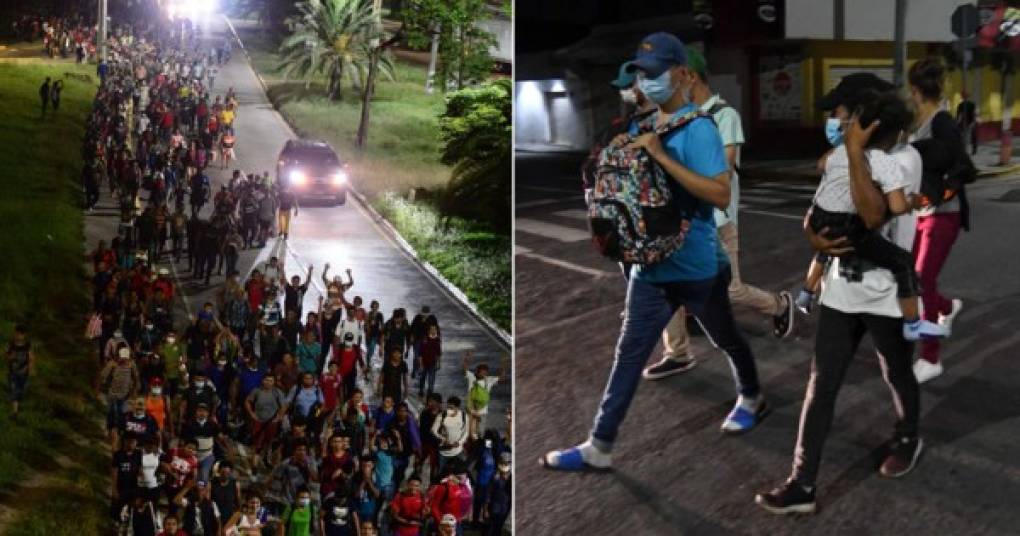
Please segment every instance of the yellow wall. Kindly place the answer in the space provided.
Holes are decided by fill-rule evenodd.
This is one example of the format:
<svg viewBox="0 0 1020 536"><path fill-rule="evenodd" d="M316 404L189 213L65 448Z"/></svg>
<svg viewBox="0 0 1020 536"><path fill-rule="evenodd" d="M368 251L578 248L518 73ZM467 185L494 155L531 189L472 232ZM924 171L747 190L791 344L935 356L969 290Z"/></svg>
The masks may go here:
<svg viewBox="0 0 1020 536"><path fill-rule="evenodd" d="M806 41L803 49L805 60L801 73L806 81L804 92L805 103L802 121L805 125L820 125L824 120L824 115L814 109L814 101L824 94L830 64L863 66L892 65L893 46L891 42L862 42ZM1002 75L988 66L981 69L981 100L979 104L980 122L1002 121ZM948 71L945 92L951 106L950 111L955 113L955 107L960 101L962 70L958 68ZM927 43L909 43L907 52L908 60L907 70L913 62L929 54ZM1020 72L1013 83L1013 118L1020 112ZM974 68L968 71L969 88L973 88Z"/></svg>

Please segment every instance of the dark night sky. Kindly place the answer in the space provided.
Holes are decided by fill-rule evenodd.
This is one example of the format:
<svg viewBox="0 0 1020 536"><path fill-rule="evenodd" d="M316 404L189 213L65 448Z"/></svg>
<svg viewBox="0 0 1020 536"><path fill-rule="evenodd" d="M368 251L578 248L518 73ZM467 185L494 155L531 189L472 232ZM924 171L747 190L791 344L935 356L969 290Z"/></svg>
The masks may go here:
<svg viewBox="0 0 1020 536"><path fill-rule="evenodd" d="M653 17L657 15L687 13L691 11L692 0L651 1L646 0L517 0L514 7L515 25L515 46L517 52L532 52L560 48L586 36L590 26L623 22Z"/></svg>

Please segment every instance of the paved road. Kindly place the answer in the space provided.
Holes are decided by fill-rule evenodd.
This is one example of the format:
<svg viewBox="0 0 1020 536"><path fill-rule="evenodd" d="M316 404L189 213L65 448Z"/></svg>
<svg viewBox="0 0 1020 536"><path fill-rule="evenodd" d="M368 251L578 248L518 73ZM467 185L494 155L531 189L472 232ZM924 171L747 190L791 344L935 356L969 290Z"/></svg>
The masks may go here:
<svg viewBox="0 0 1020 536"><path fill-rule="evenodd" d="M468 388L460 370L461 353L473 348L478 362L488 362L494 371L509 350L474 319L387 237L364 209L350 197L343 207L303 207L293 222L289 242L271 241L265 249L243 251L238 268L246 274L257 263L265 262L273 254L279 255L287 265L288 276L305 272L309 263L315 267L314 283L305 297L304 310L314 310L324 289L319 275L325 262L331 263L331 274L341 273L347 267L352 268L355 284L348 297L363 296L366 306L374 299L378 300L387 319L394 308L405 307L411 316L423 305L429 305L438 318L442 329L444 354L443 365L437 377L436 390L444 395L457 394L464 398ZM238 163L233 166L248 172L275 171L276 158L288 138L296 137L271 105L241 51L235 47L232 61L221 68L212 93L223 94L229 86L235 89L241 107L235 121ZM186 262L176 266L189 306L196 310L205 301L210 301L224 278L214 276L210 288L185 278ZM105 196L89 224L103 229L89 244L90 249L99 236L109 239L117 232L112 201ZM489 425L504 427L502 415L510 403L510 384L508 380L497 385L492 393ZM206 20L206 38L220 41L231 34L222 18ZM214 192L229 180L231 169L221 171L217 162L208 169ZM213 210L208 204L203 214L207 216Z"/></svg>
<svg viewBox="0 0 1020 536"><path fill-rule="evenodd" d="M947 294L965 299L966 307L944 349L946 373L922 388L922 433L929 446L917 470L900 482L878 478L874 450L892 434L892 406L868 340L863 344L842 391L819 480L819 513L811 518L787 519L772 516L753 505L753 494L779 483L788 473L813 342L814 326L810 318L800 323L789 341L776 341L769 333L770 320L740 312L737 319L753 346L766 394L776 410L761 427L745 437L722 437L717 427L735 399L729 365L702 337L694 338L694 351L703 362L690 373L641 386L614 452L615 471L609 475L549 473L535 462L547 450L569 446L586 438L611 365L625 289L615 264L598 257L587 241L577 170L581 158L518 153L516 169L516 357L517 498L517 529L527 534L1016 534L1020 515L1014 508L1020 495L1020 463L1014 454L1020 437L1020 368L1016 363L1020 337L1011 321L1020 318L1020 258L1013 251L1016 240L1009 231L1020 219L1020 177L1007 177L979 182L972 190L974 231L961 237L940 280ZM743 186L740 219L742 272L746 281L771 290L796 288L811 255L798 221L810 201L811 185L774 183Z"/></svg>

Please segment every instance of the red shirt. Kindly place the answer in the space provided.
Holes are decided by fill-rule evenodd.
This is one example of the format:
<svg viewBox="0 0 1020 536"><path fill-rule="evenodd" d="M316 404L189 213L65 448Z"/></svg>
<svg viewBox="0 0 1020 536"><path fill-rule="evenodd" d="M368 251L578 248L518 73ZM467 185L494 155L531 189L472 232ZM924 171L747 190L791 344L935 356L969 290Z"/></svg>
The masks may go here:
<svg viewBox="0 0 1020 536"><path fill-rule="evenodd" d="M404 519L422 521L423 516L424 498L420 493L415 494L399 493L393 500L391 504L391 509L394 515L399 516ZM420 530L420 526L406 525L398 523L398 527L396 531L396 536L418 536Z"/></svg>
<svg viewBox="0 0 1020 536"><path fill-rule="evenodd" d="M340 356L333 359L339 363L338 372L342 378L354 373L356 364L359 357L359 348L354 347L344 348L340 346L334 346L334 356Z"/></svg>
<svg viewBox="0 0 1020 536"><path fill-rule="evenodd" d="M162 115L161 120L161 126L164 128L172 128L174 121L174 115L168 111Z"/></svg>
<svg viewBox="0 0 1020 536"><path fill-rule="evenodd" d="M422 366L426 369L430 369L434 367L441 355L441 341L438 336L434 338L427 336L423 342L421 351L422 361Z"/></svg>
<svg viewBox="0 0 1020 536"><path fill-rule="evenodd" d="M331 411L337 407L339 389L342 384L342 378L339 374L331 376L328 372L323 374L320 383L324 398L323 403L323 411L327 412Z"/></svg>
<svg viewBox="0 0 1020 536"><path fill-rule="evenodd" d="M338 459L332 452L323 458L320 469L320 496L326 496L342 486L347 478L354 470L354 463L352 454L346 450ZM343 474L337 478L334 478L334 473L339 469L343 470Z"/></svg>
<svg viewBox="0 0 1020 536"><path fill-rule="evenodd" d="M464 516L461 511L462 493L460 486L452 484L447 480L433 487L429 493L432 515L438 525L444 514L451 514L459 520Z"/></svg>
<svg viewBox="0 0 1020 536"><path fill-rule="evenodd" d="M251 279L246 286L246 290L248 295L249 306L251 310L256 311L261 307L264 297L264 285Z"/></svg>
<svg viewBox="0 0 1020 536"><path fill-rule="evenodd" d="M174 297L174 286L172 282L168 279L160 277L152 284L152 290L154 294L156 290L162 289L166 298L170 301L172 301Z"/></svg>
<svg viewBox="0 0 1020 536"><path fill-rule="evenodd" d="M181 488L189 479L197 477L198 461L194 455L188 456L185 455L183 449L177 448L173 448L167 454L164 460L169 462L173 471L170 475L174 482L173 488Z"/></svg>

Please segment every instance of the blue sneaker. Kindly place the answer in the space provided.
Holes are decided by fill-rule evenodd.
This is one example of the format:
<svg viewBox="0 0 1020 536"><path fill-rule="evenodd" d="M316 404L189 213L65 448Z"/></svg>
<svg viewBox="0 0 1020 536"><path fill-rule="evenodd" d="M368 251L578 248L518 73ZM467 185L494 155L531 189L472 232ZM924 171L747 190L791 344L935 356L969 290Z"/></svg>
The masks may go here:
<svg viewBox="0 0 1020 536"><path fill-rule="evenodd" d="M944 338L949 335L949 331L945 325L941 325L930 321L918 319L912 322L905 321L903 325L903 335L906 340L911 341L917 341L923 339L933 339Z"/></svg>
<svg viewBox="0 0 1020 536"><path fill-rule="evenodd" d="M748 432L756 426L770 413L771 409L763 397L759 396L756 411L752 411L746 408L743 403L744 397L742 396L738 397L737 401L732 411L728 414L721 427L722 432L728 434L740 434Z"/></svg>
<svg viewBox="0 0 1020 536"><path fill-rule="evenodd" d="M586 471L606 472L611 470L611 455L599 451L586 442L576 447L560 451L551 451L545 454L539 461L540 465L546 469L571 472ZM581 449L588 449L590 459L586 460Z"/></svg>

